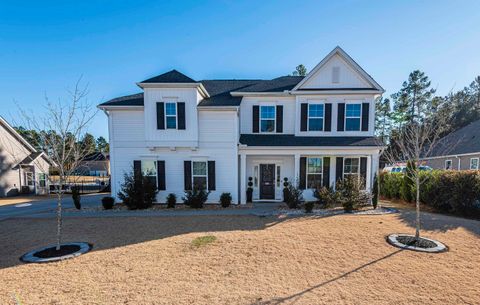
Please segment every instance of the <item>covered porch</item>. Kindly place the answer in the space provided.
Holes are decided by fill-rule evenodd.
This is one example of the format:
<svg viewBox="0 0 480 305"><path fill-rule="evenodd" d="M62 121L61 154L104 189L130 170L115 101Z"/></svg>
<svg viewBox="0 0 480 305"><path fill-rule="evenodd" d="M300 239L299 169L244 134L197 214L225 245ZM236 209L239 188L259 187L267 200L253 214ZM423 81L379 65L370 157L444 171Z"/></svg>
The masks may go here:
<svg viewBox="0 0 480 305"><path fill-rule="evenodd" d="M338 147L333 149L305 147L293 148L283 148L279 147L273 148L239 147L239 196L241 204L247 204L247 191L250 181L253 191L252 202L278 202L283 201L283 184L285 179L304 190L303 195L305 200L315 200L313 194L315 189L318 185L335 187L335 182L347 175L357 175L365 180L365 188L369 191L373 182L374 173L378 170L379 149L365 148Z"/></svg>

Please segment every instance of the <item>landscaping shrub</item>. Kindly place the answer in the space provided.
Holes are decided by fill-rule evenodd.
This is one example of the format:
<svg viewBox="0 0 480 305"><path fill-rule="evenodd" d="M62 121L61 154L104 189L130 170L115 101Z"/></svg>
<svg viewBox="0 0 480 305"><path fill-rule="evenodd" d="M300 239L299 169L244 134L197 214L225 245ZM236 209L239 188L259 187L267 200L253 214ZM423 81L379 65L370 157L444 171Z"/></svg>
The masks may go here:
<svg viewBox="0 0 480 305"><path fill-rule="evenodd" d="M197 188L199 187L194 187L193 190L189 190L185 191L185 196L181 198L183 199L185 205L198 209L199 208L203 208L204 203L207 201L209 193L203 187Z"/></svg>
<svg viewBox="0 0 480 305"><path fill-rule="evenodd" d="M336 189L338 200L342 205L346 213L357 209L370 203L370 195L363 188L364 182L360 179L354 176L346 176L342 181L337 182Z"/></svg>
<svg viewBox="0 0 480 305"><path fill-rule="evenodd" d="M230 206L232 201L232 197L230 193L226 192L225 192L221 194L220 198L220 202L222 207L226 208Z"/></svg>
<svg viewBox="0 0 480 305"><path fill-rule="evenodd" d="M284 178L283 187L284 185L283 192L283 200L286 204L289 199L289 193L288 186L289 184L288 179L289 178L285 177Z"/></svg>
<svg viewBox="0 0 480 305"><path fill-rule="evenodd" d="M313 201L307 201L304 206L306 214L307 213L312 213L314 206L315 202Z"/></svg>
<svg viewBox="0 0 480 305"><path fill-rule="evenodd" d="M124 181L122 185L121 184L121 189L118 193L118 197L122 200L129 209L144 209L148 208L152 206L158 192L155 184L150 180L145 177L141 173L135 180L133 173L124 173Z"/></svg>
<svg viewBox="0 0 480 305"><path fill-rule="evenodd" d="M403 184L403 173L380 173L380 195L387 198L394 199L400 199L400 191Z"/></svg>
<svg viewBox="0 0 480 305"><path fill-rule="evenodd" d="M313 196L317 199L317 203L320 207L321 208L330 208L336 205L338 201L338 193L334 191L332 187L319 187L314 190Z"/></svg>
<svg viewBox="0 0 480 305"><path fill-rule="evenodd" d="M166 199L167 204L167 208L175 208L176 203L177 199L176 195L173 193L169 193Z"/></svg>
<svg viewBox="0 0 480 305"><path fill-rule="evenodd" d="M103 197L102 200L102 205L105 210L108 210L113 208L114 202L114 198L112 197Z"/></svg>
<svg viewBox="0 0 480 305"><path fill-rule="evenodd" d="M81 208L81 197L79 187L75 186L74 185L71 189L72 195L72 199L76 208L76 209L80 210Z"/></svg>
<svg viewBox="0 0 480 305"><path fill-rule="evenodd" d="M416 188L414 179L415 163L411 161L408 161L407 164L405 174L403 174L403 179L400 192L401 197L404 201L409 202L413 202L415 199L416 195Z"/></svg>
<svg viewBox="0 0 480 305"><path fill-rule="evenodd" d="M288 192L288 200L286 201L287 205L290 209L294 209L298 208L300 204L303 200L303 191L289 182L287 186Z"/></svg>
<svg viewBox="0 0 480 305"><path fill-rule="evenodd" d="M422 203L432 207L439 211L468 216L480 217L480 173L476 171L433 170L435 171L422 171L419 175L421 181L423 181L420 187L420 200ZM388 199L394 199L399 198L394 196L402 186L399 184L396 185L390 181L397 181L398 174L386 173L382 173L380 182L381 182L380 188L382 196Z"/></svg>

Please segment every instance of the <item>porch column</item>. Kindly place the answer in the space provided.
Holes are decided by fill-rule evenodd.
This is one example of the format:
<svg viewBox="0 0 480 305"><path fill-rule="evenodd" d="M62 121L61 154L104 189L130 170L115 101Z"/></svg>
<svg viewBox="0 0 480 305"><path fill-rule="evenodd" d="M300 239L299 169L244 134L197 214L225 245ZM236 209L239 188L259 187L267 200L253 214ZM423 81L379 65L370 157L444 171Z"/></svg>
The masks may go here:
<svg viewBox="0 0 480 305"><path fill-rule="evenodd" d="M294 181L295 185L298 185L300 176L300 167L299 169L300 163L300 154L295 154L294 157L294 172L293 183Z"/></svg>
<svg viewBox="0 0 480 305"><path fill-rule="evenodd" d="M240 157L240 204L246 204L246 156L245 154L241 154Z"/></svg>
<svg viewBox="0 0 480 305"><path fill-rule="evenodd" d="M372 157L373 156L369 155L367 157L367 166L366 177L367 175L366 184L366 188L367 190L371 190L371 185L373 182L373 176L375 172L376 171L372 171Z"/></svg>

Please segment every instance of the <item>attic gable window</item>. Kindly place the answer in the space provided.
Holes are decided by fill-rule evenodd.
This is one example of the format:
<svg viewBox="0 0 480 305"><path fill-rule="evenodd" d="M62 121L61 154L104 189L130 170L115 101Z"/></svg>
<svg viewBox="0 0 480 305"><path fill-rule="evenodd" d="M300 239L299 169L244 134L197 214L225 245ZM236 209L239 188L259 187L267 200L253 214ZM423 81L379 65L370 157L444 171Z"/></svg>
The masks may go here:
<svg viewBox="0 0 480 305"><path fill-rule="evenodd" d="M165 105L166 129L176 129L177 127L177 104L173 102L167 102Z"/></svg>
<svg viewBox="0 0 480 305"><path fill-rule="evenodd" d="M275 121L276 115L275 110L275 106L261 106L260 109L260 128L261 132L275 132Z"/></svg>
<svg viewBox="0 0 480 305"><path fill-rule="evenodd" d="M336 66L332 68L332 83L339 83L340 81L340 67Z"/></svg>

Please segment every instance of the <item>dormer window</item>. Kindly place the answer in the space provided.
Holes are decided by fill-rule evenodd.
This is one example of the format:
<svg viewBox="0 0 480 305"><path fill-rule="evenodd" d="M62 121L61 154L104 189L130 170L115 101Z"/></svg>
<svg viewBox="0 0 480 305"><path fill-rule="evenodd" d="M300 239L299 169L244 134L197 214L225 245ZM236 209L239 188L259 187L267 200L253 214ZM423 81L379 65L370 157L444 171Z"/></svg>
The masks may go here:
<svg viewBox="0 0 480 305"><path fill-rule="evenodd" d="M309 104L308 109L308 130L311 131L323 131L324 127L324 105L322 104Z"/></svg>
<svg viewBox="0 0 480 305"><path fill-rule="evenodd" d="M167 102L165 105L166 129L176 129L177 127L177 104L173 102Z"/></svg>
<svg viewBox="0 0 480 305"><path fill-rule="evenodd" d="M348 131L360 131L361 123L361 109L362 105L360 104L346 104L345 107L345 130Z"/></svg>
<svg viewBox="0 0 480 305"><path fill-rule="evenodd" d="M271 132L275 132L275 119L276 115L275 110L275 106L261 106L260 109L260 131L263 132L267 133Z"/></svg>

